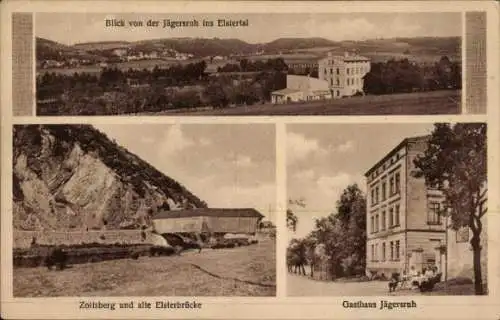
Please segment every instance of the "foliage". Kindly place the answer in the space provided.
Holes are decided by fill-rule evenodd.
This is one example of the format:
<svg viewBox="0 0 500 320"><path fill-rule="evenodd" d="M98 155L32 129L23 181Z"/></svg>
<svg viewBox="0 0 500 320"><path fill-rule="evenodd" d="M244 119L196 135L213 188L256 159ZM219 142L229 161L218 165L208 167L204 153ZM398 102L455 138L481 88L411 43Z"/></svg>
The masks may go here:
<svg viewBox="0 0 500 320"><path fill-rule="evenodd" d="M298 222L298 218L294 213L292 210L288 209L287 211L287 215L286 220L287 226L291 231L295 232L297 227Z"/></svg>
<svg viewBox="0 0 500 320"><path fill-rule="evenodd" d="M472 237L470 241L473 251L473 259L476 294L483 294L480 254L481 249L480 238L483 228L481 219L487 211L481 205L484 198L487 180L487 144L486 137L487 127L485 123L459 123L452 126L445 123L437 123L434 128L424 155L416 159L414 163L417 169L413 174L417 177L424 177L427 185L436 187L443 192L445 199L443 214L449 214L451 218L451 228L456 229L467 226L472 232Z"/></svg>
<svg viewBox="0 0 500 320"><path fill-rule="evenodd" d="M343 192L336 204L336 212L324 217L320 218L315 221L315 228L303 239L294 240L298 249L303 247L310 248L304 252L310 256L307 258L310 262L314 259L311 254L315 246L323 245L325 250L325 258L329 265L334 267L329 272L335 277L359 275L364 273L366 256L366 200L363 193L356 184L348 186Z"/></svg>
<svg viewBox="0 0 500 320"><path fill-rule="evenodd" d="M364 92L368 94L382 94L401 93L417 91L426 91L448 89L461 89L461 68L459 62L451 62L448 57L444 56L433 65L429 66L424 65L422 66L411 62L407 59L402 59L398 61L392 59L384 63L372 63L370 72L364 76Z"/></svg>

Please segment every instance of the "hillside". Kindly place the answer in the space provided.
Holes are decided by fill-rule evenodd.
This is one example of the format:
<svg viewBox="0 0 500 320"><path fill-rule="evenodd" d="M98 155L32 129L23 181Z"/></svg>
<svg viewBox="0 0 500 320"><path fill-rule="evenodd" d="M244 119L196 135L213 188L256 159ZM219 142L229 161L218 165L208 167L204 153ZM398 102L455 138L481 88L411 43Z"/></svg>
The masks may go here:
<svg viewBox="0 0 500 320"><path fill-rule="evenodd" d="M164 209L178 207L206 207L206 204L190 192L178 182L166 176L144 161L109 139L105 135L89 125L14 125L13 138L13 220L14 228L19 230L50 230L99 229L106 225L106 229L131 228L149 224L149 217L160 208Z"/></svg>
<svg viewBox="0 0 500 320"><path fill-rule="evenodd" d="M126 47L133 50L150 51L155 50L172 49L180 52L191 53L198 57L237 54L251 54L263 50L265 54L275 54L281 52L306 51L310 50L320 52L333 49L339 51L356 49L362 54L371 53L380 54L384 53L424 55L440 55L460 56L461 37L444 37L440 38L424 37L408 38L378 39L359 41L345 41L337 42L322 38L280 38L267 43L253 44L237 39L201 38L171 38L144 40L133 42L116 41L112 42L103 42L81 43L70 46L65 46L56 42L37 37L37 60L50 59L51 53L62 51L65 55L77 52L84 52L96 54L100 51Z"/></svg>

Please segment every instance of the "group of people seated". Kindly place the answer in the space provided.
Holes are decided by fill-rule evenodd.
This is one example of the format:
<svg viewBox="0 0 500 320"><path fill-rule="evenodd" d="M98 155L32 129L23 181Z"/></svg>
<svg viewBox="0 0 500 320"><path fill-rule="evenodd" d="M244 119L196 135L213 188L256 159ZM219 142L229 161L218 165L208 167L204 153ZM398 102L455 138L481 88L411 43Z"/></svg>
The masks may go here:
<svg viewBox="0 0 500 320"><path fill-rule="evenodd" d="M396 272L391 278L389 284L389 291L394 291L399 283L401 283L401 287L405 287L409 283L411 289L420 289L427 284L434 281L435 278L438 274L438 270L437 266L433 265L434 266L424 267L420 272L413 266L412 266L408 275L405 269L400 277Z"/></svg>

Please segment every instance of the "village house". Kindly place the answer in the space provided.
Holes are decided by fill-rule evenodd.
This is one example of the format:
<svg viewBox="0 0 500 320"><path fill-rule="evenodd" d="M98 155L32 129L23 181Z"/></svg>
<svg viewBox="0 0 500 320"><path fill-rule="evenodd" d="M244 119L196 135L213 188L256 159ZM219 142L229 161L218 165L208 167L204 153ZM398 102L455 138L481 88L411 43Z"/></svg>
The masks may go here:
<svg viewBox="0 0 500 320"><path fill-rule="evenodd" d="M294 102L319 100L326 99L330 99L331 95L326 81L308 76L287 75L286 82L286 88L271 92L271 102L274 104L278 104Z"/></svg>
<svg viewBox="0 0 500 320"><path fill-rule="evenodd" d="M359 93L363 93L364 77L370 70L370 59L359 55L346 52L343 56L335 56L330 52L327 57L319 60L318 65L318 77L328 82L333 98L339 98L351 96Z"/></svg>

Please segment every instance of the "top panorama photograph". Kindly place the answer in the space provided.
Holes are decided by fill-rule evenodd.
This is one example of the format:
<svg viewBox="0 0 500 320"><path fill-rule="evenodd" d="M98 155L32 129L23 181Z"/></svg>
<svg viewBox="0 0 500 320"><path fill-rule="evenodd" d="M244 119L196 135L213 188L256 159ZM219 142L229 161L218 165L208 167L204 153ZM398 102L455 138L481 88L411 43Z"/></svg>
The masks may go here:
<svg viewBox="0 0 500 320"><path fill-rule="evenodd" d="M146 115L241 116L354 115L420 115L461 113L462 56L462 21L460 13L393 13L249 14L157 14L37 13L35 17L36 53L36 108L38 116Z"/></svg>

